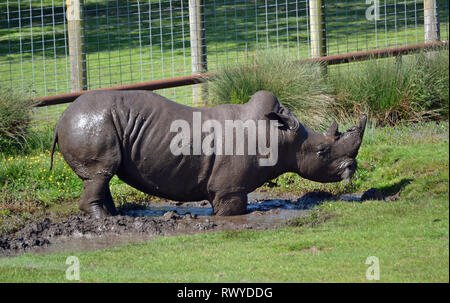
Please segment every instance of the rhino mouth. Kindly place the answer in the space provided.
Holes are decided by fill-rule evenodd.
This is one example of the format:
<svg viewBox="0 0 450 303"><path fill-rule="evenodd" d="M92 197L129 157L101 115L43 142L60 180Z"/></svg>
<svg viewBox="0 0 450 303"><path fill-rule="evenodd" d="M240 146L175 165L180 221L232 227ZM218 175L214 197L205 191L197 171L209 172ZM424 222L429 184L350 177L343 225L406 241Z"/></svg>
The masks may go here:
<svg viewBox="0 0 450 303"><path fill-rule="evenodd" d="M342 162L340 166L341 170L342 168L343 170L341 174L341 180L350 180L353 176L356 171L357 165L357 164L356 160L352 159L352 160Z"/></svg>

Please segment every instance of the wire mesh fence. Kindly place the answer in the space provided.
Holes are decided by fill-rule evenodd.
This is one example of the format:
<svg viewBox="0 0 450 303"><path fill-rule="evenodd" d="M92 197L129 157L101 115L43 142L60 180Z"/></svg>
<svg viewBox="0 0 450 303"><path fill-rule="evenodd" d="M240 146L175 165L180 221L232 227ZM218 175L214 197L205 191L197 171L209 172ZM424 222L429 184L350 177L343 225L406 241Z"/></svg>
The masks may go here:
<svg viewBox="0 0 450 303"><path fill-rule="evenodd" d="M321 39L324 54L331 55L372 49L421 43L425 41L425 27L424 0L369 0L361 1L321 0L320 11L311 6L311 0L223 0L131 0L127 1L111 0L100 1L48 0L18 0L13 1L0 1L0 86L12 88L33 96L51 95L69 92L74 89L72 48L75 40L71 35L71 28L79 29L81 39L78 46L81 51L79 72L81 84L78 88L91 89L187 75L197 71L193 66L193 53L195 20L201 23L202 35L197 37L204 48L203 68L214 71L237 60L243 60L261 49L273 49L282 55L298 59L312 57L314 39ZM441 40L448 40L448 0L440 0L436 2ZM192 104L192 87L180 87L159 91L164 95L179 102ZM59 116L63 106L36 110L37 117L46 118ZM314 35L314 23L318 21L323 34L318 38ZM200 18L193 20L195 4L200 4ZM79 21L75 17L78 13L72 7L79 2ZM316 13L320 13L320 19L316 19Z"/></svg>

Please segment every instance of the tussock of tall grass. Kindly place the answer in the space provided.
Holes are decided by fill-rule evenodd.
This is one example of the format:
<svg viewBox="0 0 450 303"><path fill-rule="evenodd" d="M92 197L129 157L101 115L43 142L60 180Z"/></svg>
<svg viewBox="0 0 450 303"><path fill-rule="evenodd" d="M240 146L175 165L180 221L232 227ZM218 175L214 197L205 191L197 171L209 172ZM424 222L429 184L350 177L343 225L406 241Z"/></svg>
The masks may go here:
<svg viewBox="0 0 450 303"><path fill-rule="evenodd" d="M260 90L266 90L275 94L281 103L294 113L302 122L311 127L316 127L327 121L327 109L333 100L328 96L329 88L323 77L321 66L316 63L301 63L295 62L285 56L268 52L260 52L245 62L225 67L209 82L210 105L223 104L242 104L247 102L253 94Z"/></svg>
<svg viewBox="0 0 450 303"><path fill-rule="evenodd" d="M37 150L42 151L50 148L56 122L41 122L37 123L32 118L32 112L33 104L31 100L24 98L22 94L17 93L11 89L4 89L0 87L0 154L9 155L14 155L18 153L26 154Z"/></svg>
<svg viewBox="0 0 450 303"><path fill-rule="evenodd" d="M259 53L247 61L223 68L210 82L210 101L212 105L225 103L240 104L247 102L253 93L259 90L267 90L273 92L283 104L296 114L300 121L310 127L323 129L331 120L335 119L342 124L349 125L360 119L363 113L368 114L370 123L376 125L392 125L402 122L416 122L426 120L448 119L449 107L449 51L445 49L429 54L423 53L404 57L364 61L335 69L329 69L327 76L323 77L322 68L318 63L298 63L285 56L268 52Z"/></svg>
<svg viewBox="0 0 450 303"><path fill-rule="evenodd" d="M26 144L31 120L31 110L32 104L30 100L23 100L20 95L13 90L0 87L0 152L3 152L19 150Z"/></svg>
<svg viewBox="0 0 450 303"><path fill-rule="evenodd" d="M363 113L367 113L371 119L378 125L394 125L401 121L417 122L424 120L431 120L448 119L449 99L448 92L449 88L448 49L430 54L421 54L392 59L371 60L341 69L334 73L330 73L329 80L330 85L335 89L336 102L331 109L332 114L341 119L349 120L359 116Z"/></svg>

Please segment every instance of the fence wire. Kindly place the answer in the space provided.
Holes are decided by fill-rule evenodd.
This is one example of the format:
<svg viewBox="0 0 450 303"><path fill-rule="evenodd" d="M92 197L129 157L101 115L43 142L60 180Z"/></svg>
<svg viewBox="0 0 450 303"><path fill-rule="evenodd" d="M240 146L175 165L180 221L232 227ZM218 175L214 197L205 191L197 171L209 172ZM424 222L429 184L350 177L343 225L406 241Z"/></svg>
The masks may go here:
<svg viewBox="0 0 450 303"><path fill-rule="evenodd" d="M189 5L194 0L131 0L127 1L111 0L100 1L86 0L81 2L81 38L83 42L83 80L87 89L93 89L191 74L191 31ZM25 95L38 96L50 95L71 92L71 85L67 11L68 3L64 0L19 0L0 2L0 86L22 91ZM312 16L308 0L267 0L229 1L208 0L200 1L207 55L205 65L209 71L214 71L237 60L245 60L248 56L261 49L273 49L282 55L297 59L311 57L311 41L310 24ZM424 0L373 0L361 1L323 0L323 25L326 54L330 55L424 42ZM158 92L176 101L187 104L192 104L192 87L179 87ZM440 24L440 40L448 40L448 0L439 0L437 4ZM58 117L65 106L51 106L36 111L36 117L44 119Z"/></svg>

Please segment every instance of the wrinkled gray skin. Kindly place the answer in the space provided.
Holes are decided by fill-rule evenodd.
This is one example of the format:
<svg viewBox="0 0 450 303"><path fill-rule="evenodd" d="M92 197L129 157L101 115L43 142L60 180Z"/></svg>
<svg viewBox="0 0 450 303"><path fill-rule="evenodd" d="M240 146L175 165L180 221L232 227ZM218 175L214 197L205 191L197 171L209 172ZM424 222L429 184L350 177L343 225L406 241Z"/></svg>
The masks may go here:
<svg viewBox="0 0 450 303"><path fill-rule="evenodd" d="M320 182L337 182L352 176L356 169L355 159L362 140L366 122L365 115L356 126L341 134L335 121L324 134L311 131L301 124L293 114L282 105L272 93L265 91L256 92L247 104L239 105L220 105L210 108L193 108L176 103L150 91L94 91L82 95L66 109L56 126L51 158L57 142L64 158L74 171L84 181L84 189L79 205L80 209L96 217L118 214L109 189L109 181L115 175L131 186L148 194L179 201L190 201L209 200L216 215L238 215L246 212L247 194L272 179L286 172L294 172L305 178ZM223 124L227 120L278 120L278 162L273 166L258 166L259 155L173 155L169 148L171 140L178 133L170 131L171 122L181 118L192 124L193 111L202 113L202 121L213 118Z"/></svg>

